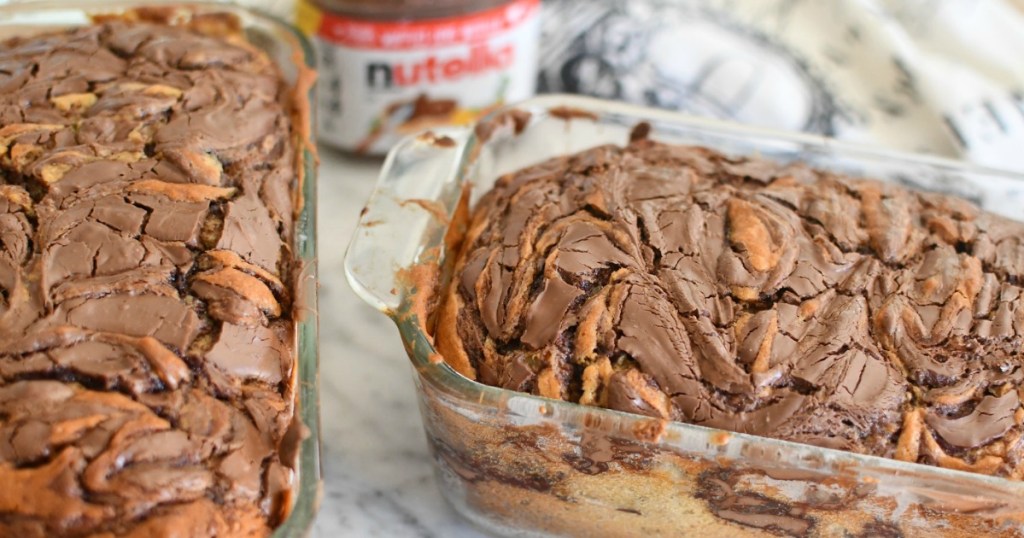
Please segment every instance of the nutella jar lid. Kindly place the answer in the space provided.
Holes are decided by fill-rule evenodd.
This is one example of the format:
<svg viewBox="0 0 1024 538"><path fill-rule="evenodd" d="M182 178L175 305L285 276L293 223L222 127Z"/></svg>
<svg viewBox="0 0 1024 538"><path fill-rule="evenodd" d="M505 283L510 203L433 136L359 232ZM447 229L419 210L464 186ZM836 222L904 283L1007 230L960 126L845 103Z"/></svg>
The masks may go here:
<svg viewBox="0 0 1024 538"><path fill-rule="evenodd" d="M317 112L319 141L358 154L382 155L403 137L436 127L473 124L480 116L506 104L528 99L535 93L537 76L540 0L299 0L297 18L299 27L311 37L317 49L319 78Z"/></svg>
<svg viewBox="0 0 1024 538"><path fill-rule="evenodd" d="M463 15L500 6L509 0L314 0L321 8L336 13L376 20L419 20Z"/></svg>

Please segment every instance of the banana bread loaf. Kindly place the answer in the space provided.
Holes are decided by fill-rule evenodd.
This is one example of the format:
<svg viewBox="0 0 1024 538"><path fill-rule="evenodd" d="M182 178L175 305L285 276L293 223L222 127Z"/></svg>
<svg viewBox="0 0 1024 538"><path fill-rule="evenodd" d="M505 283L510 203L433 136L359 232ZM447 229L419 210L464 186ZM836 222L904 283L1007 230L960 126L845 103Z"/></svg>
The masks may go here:
<svg viewBox="0 0 1024 538"><path fill-rule="evenodd" d="M625 147L606 146L548 161L500 178L474 209L454 265L454 275L439 303L434 336L440 353L458 372L484 383L553 398L741 432L970 471L1022 478L1021 444L1024 311L1020 298L1024 266L1024 225L981 210L960 198L912 191L896 185L757 158L731 158L712 150L638 140Z"/></svg>
<svg viewBox="0 0 1024 538"><path fill-rule="evenodd" d="M288 508L294 475L295 391L294 323L291 316L292 234L297 163L291 92L272 62L221 20L195 18L189 27L112 19L82 28L0 42L0 485L0 536L266 536Z"/></svg>

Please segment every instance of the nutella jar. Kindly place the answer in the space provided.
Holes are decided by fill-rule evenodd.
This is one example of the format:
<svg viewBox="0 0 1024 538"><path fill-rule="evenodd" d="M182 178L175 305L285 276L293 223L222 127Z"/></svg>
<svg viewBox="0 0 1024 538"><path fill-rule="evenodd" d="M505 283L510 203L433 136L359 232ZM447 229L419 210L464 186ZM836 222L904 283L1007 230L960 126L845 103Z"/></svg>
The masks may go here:
<svg viewBox="0 0 1024 538"><path fill-rule="evenodd" d="M298 0L297 25L313 38L319 54L318 139L328 144L362 154L383 154L404 135L443 125L467 125L496 107L533 96L536 86L540 0Z"/></svg>

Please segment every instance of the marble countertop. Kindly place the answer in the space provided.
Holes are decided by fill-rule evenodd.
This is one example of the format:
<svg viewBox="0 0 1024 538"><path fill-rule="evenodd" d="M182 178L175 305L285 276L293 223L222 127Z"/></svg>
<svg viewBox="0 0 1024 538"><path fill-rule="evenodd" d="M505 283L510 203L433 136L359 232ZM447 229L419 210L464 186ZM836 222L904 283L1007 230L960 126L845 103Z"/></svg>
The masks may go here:
<svg viewBox="0 0 1024 538"><path fill-rule="evenodd" d="M359 300L346 282L343 269L344 253L361 209L373 187L381 161L349 157L328 149L322 149L319 177L319 237L321 368L321 400L324 496L312 537L429 537L464 538L485 536L460 517L441 497L415 397L411 365L401 345L398 332L389 319Z"/></svg>

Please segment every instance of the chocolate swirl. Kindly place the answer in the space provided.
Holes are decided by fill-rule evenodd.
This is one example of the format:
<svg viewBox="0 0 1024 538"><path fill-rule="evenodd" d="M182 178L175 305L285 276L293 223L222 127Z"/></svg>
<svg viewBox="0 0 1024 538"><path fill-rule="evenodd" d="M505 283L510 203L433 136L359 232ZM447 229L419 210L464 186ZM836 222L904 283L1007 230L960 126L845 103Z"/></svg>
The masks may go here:
<svg viewBox="0 0 1024 538"><path fill-rule="evenodd" d="M801 165L726 156L706 148L672 146L639 139L624 148L607 146L551 160L501 178L475 209L455 265L455 275L441 302L436 343L447 360L465 375L485 383L590 405L869 454L1022 478L1020 382L1024 311L1018 307L1024 256L1024 226L946 196L913 192L877 181L842 176Z"/></svg>
<svg viewBox="0 0 1024 538"><path fill-rule="evenodd" d="M295 149L286 87L271 60L221 25L224 20L197 17L190 27L114 20L70 31L0 43L0 482L0 536L266 536L286 508L294 473L290 430L294 421L294 357L290 291Z"/></svg>

